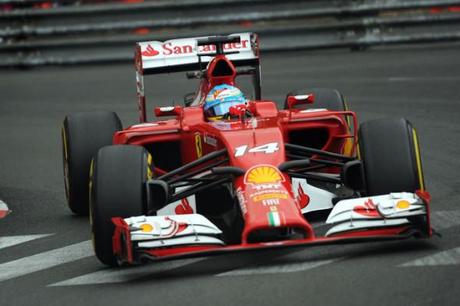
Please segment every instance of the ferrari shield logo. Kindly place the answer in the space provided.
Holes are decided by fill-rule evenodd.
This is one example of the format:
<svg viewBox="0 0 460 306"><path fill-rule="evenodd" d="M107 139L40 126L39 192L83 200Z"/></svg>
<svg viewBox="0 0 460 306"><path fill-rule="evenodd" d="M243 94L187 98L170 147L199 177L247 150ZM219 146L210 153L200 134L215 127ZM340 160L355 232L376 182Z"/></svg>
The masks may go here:
<svg viewBox="0 0 460 306"><path fill-rule="evenodd" d="M198 133L196 134L195 135L195 142L197 157L199 158L203 156L202 143L201 137L199 133Z"/></svg>

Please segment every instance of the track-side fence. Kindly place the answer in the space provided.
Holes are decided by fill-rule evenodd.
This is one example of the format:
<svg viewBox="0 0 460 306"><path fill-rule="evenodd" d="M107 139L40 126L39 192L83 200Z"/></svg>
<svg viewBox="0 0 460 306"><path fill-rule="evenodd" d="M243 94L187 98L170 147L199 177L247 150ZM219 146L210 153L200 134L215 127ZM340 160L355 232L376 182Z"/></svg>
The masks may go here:
<svg viewBox="0 0 460 306"><path fill-rule="evenodd" d="M129 61L133 60L133 42L147 40L166 40L170 38L253 31L261 34L261 52L292 50L330 48L344 48L361 49L376 45L399 44L460 40L460 0L315 0L305 1L283 0L223 0L115 1L97 2L65 1L43 6L44 1L31 0L39 5L27 7L19 0L0 0L0 32L0 67L26 67L44 65L59 65Z"/></svg>

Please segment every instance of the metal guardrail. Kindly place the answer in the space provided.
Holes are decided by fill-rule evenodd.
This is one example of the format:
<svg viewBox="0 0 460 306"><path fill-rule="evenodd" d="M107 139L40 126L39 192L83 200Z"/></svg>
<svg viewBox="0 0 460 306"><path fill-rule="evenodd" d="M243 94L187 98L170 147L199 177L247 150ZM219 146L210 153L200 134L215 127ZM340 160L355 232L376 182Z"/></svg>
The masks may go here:
<svg viewBox="0 0 460 306"><path fill-rule="evenodd" d="M178 9L184 9L191 8L196 9L201 7L231 5L240 4L273 3L273 0L187 0L153 0L136 3L123 3L119 1L112 0L94 4L78 5L56 6L51 9L39 9L29 8L14 10L4 14L0 14L0 18L6 18L10 19L19 18L50 17L78 15L84 16L89 14L93 15L98 14L111 14L119 12L125 13L130 12L150 10ZM42 0L32 0L38 2L45 2ZM5 1L8 2L15 2L13 1Z"/></svg>
<svg viewBox="0 0 460 306"><path fill-rule="evenodd" d="M114 3L58 7L46 10L32 9L17 9L0 13L0 67L26 67L44 65L61 65L132 60L133 42L145 40L165 40L170 38L254 30L261 35L262 52L307 49L332 48L344 48L361 49L376 45L460 40L460 0L391 0L383 1L361 0L310 1L240 0L174 0L169 1L147 1L131 4Z"/></svg>

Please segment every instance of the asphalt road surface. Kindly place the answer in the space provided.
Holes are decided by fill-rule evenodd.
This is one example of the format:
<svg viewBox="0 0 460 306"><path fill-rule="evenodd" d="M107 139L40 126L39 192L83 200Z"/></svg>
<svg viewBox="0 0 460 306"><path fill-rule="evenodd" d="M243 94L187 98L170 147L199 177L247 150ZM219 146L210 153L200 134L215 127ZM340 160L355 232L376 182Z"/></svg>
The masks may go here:
<svg viewBox="0 0 460 306"><path fill-rule="evenodd" d="M58 68L0 72L0 199L7 203L13 212L0 222L0 302L4 305L265 305L457 305L460 300L460 216L459 197L460 141L460 46L456 44L431 45L372 49L364 52L350 52L346 50L268 54L263 57L263 95L280 103L290 90L308 87L330 87L339 89L348 99L350 107L357 112L360 120L389 116L407 117L418 130L427 185L432 194L433 225L443 236L426 241L383 242L229 255L168 262L126 269L108 269L98 262L90 248L88 219L71 215L65 204L61 160L60 126L65 115L77 111L108 109L118 113L126 126L136 123L135 85L132 65L114 65ZM147 80L148 98L151 104L162 105L180 102L180 96L194 89L195 83L181 74Z"/></svg>

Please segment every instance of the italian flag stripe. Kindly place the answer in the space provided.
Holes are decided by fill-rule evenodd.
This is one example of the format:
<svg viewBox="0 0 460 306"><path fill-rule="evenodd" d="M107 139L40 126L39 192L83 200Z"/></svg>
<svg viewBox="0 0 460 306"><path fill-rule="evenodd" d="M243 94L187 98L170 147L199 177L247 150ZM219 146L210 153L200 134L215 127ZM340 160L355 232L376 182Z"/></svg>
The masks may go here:
<svg viewBox="0 0 460 306"><path fill-rule="evenodd" d="M272 226L276 227L281 225L280 216L278 212L269 212L268 214L268 218L270 226Z"/></svg>

